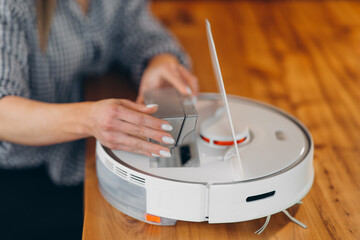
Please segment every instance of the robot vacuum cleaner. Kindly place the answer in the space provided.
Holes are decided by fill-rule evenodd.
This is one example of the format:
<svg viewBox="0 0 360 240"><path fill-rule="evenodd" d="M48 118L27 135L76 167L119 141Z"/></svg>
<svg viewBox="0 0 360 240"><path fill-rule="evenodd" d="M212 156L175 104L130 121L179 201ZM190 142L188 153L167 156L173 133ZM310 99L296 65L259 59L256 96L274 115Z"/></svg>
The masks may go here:
<svg viewBox="0 0 360 240"><path fill-rule="evenodd" d="M145 102L159 104L159 109L153 116L165 119L174 127L170 133L175 140L174 144L170 145L171 158L151 157L107 148L96 142L96 167L100 190L105 199L113 206L129 216L148 223L160 225L175 225L177 220L196 222L222 223L241 222L266 217L265 224L255 233L262 233L269 221L271 215L281 212L285 213L290 219L306 229L306 226L291 216L285 209L302 202L301 200L309 191L314 180L313 157L314 146L310 133L301 122L278 108L256 101L241 97L226 95L210 29L210 25L207 21L208 40L215 73L217 77L220 93L200 94L196 100L182 96L174 89L170 88L155 90L145 94Z"/></svg>

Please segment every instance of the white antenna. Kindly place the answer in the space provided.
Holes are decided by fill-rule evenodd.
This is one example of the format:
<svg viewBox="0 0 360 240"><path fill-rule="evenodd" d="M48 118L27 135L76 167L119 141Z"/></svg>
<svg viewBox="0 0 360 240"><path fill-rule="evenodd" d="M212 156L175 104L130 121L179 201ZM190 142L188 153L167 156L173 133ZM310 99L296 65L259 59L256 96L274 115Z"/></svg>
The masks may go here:
<svg viewBox="0 0 360 240"><path fill-rule="evenodd" d="M209 22L206 18L206 26L208 42L211 58L214 72L216 76L218 87L222 97L223 103L225 103L226 110L231 130L237 157L239 165L241 175L243 176L244 174L242 165L239 152L237 145L237 141L235 136L235 132L232 120L228 102L225 90L225 88L223 80L219 63L218 59L214 42L211 31L211 27Z"/></svg>

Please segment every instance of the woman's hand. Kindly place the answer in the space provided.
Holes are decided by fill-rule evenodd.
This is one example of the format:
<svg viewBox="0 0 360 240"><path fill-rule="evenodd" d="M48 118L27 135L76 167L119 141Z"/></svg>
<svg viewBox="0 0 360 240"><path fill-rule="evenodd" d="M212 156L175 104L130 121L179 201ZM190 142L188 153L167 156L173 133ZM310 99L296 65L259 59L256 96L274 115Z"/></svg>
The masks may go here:
<svg viewBox="0 0 360 240"><path fill-rule="evenodd" d="M149 142L145 139L149 138L165 144L172 144L174 141L170 134L164 131L171 131L172 127L167 121L155 118L149 115L157 111L157 105L152 104L146 106L142 104L138 104L128 100L112 99L108 99L92 103L94 104L90 109L89 113L91 125L90 130L90 134L97 138L102 144L112 149L121 150L142 154L148 156L157 156L170 157L169 149L163 146Z"/></svg>
<svg viewBox="0 0 360 240"><path fill-rule="evenodd" d="M96 137L101 143L109 148L128 151L143 154L148 156L160 155L164 157L170 157L170 153L167 147L149 142L147 138L153 139L161 143L168 144L174 143L174 140L167 131L171 131L172 127L164 120L158 119L149 115L157 111L157 105L148 105L138 104L128 100L113 99L109 99L96 102L86 102L61 104L45 103L16 96L6 96L0 99L0 140L24 145L35 146L41 146L71 141L92 136Z"/></svg>
<svg viewBox="0 0 360 240"><path fill-rule="evenodd" d="M178 61L173 55L167 54L161 54L151 59L147 67L144 72L140 85L138 97L136 101L139 103L143 103L144 99L144 92L151 89L164 87L171 86L175 87L181 94L188 95L197 95L198 91L198 83L197 78L184 67Z"/></svg>

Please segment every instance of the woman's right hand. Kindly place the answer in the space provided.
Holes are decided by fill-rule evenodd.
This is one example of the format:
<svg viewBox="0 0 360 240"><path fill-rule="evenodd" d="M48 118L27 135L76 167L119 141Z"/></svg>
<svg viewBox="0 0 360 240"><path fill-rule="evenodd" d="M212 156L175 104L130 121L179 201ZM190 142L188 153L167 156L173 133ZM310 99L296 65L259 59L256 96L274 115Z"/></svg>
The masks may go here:
<svg viewBox="0 0 360 240"><path fill-rule="evenodd" d="M174 139L172 137L167 131L172 131L172 126L166 121L149 115L157 111L157 105L145 105L135 103L129 100L119 99L108 99L95 102L93 102L89 112L90 122L90 134L99 140L104 146L117 150L122 150L142 154L148 156L155 156L170 157L171 155L168 148L148 141L146 140L149 138L165 144L170 144L174 143Z"/></svg>

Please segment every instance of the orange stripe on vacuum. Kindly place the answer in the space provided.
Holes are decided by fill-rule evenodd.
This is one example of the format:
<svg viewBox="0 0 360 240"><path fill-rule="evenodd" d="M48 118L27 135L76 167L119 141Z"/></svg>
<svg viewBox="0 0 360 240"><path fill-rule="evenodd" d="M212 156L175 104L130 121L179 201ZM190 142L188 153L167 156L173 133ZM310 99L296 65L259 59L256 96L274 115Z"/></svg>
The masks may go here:
<svg viewBox="0 0 360 240"><path fill-rule="evenodd" d="M232 141L214 141L215 146L216 145L225 146L230 146L234 144L234 142ZM237 144L241 144L240 143L245 141L246 140L246 136L245 138L238 140L237 139Z"/></svg>
<svg viewBox="0 0 360 240"><path fill-rule="evenodd" d="M205 141L209 143L210 143L210 140L207 138L201 135L199 136Z"/></svg>
<svg viewBox="0 0 360 240"><path fill-rule="evenodd" d="M159 223L161 222L161 220L159 216L149 215L151 214L146 214L146 220L150 222L154 222Z"/></svg>

